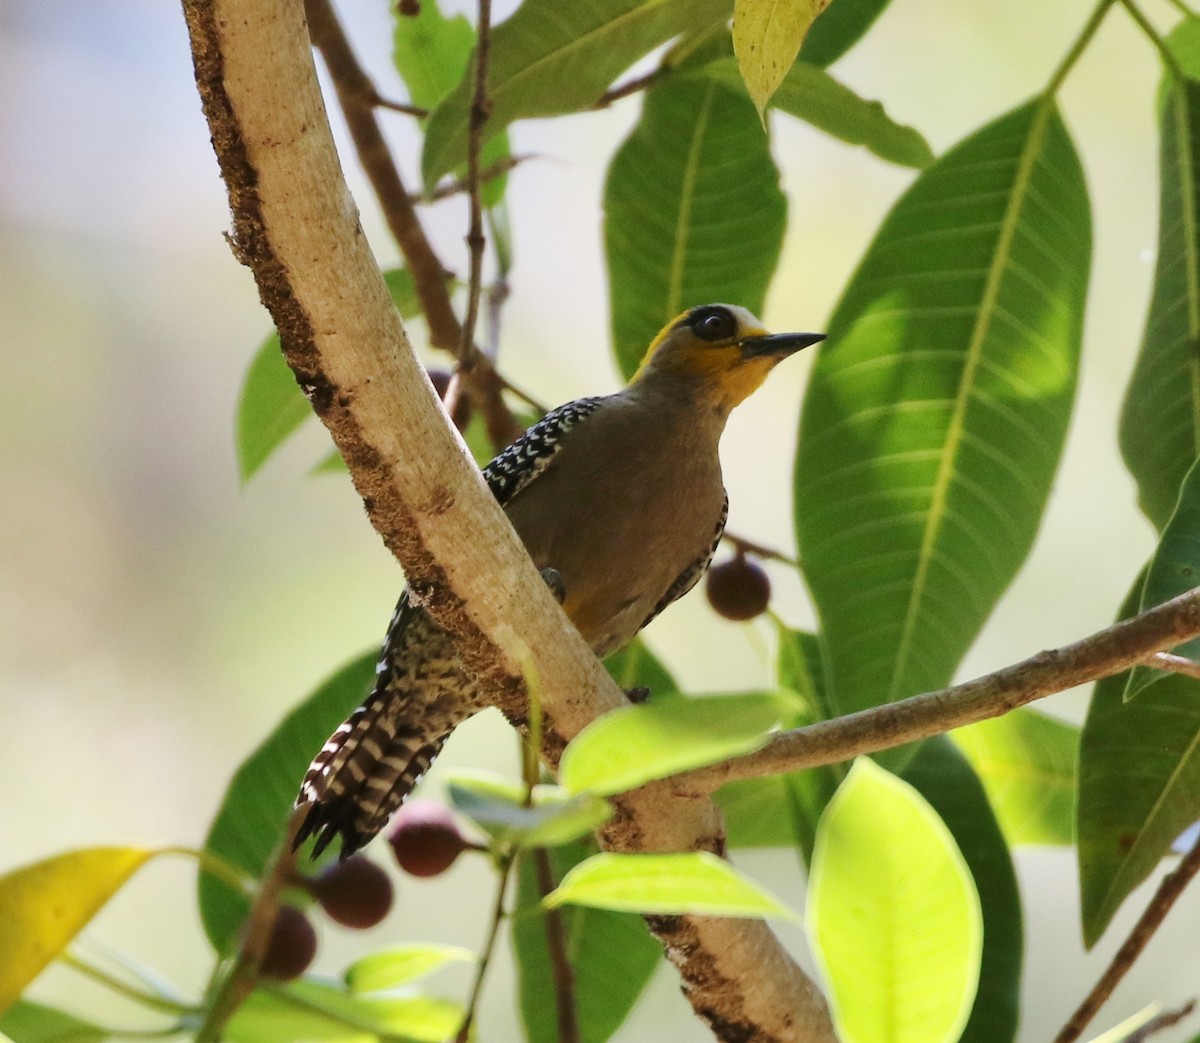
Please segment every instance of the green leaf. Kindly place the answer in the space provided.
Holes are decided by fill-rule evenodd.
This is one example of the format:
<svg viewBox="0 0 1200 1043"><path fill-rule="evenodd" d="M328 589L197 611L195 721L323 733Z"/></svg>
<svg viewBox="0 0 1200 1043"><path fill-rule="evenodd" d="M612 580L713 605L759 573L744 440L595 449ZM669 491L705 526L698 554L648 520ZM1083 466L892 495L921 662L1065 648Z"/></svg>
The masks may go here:
<svg viewBox="0 0 1200 1043"><path fill-rule="evenodd" d="M447 17L443 15L436 0L423 0L416 15L403 14L398 7L394 7L393 60L395 68L407 87L412 104L427 109L432 109L448 96L466 72L475 41L475 31L468 19L462 14Z"/></svg>
<svg viewBox="0 0 1200 1043"><path fill-rule="evenodd" d="M247 372L238 401L235 432L240 476L243 483L249 481L267 460L312 413L309 403L284 359L278 334L273 332L257 350ZM399 311L405 319L419 314L420 308L411 277L405 269L393 269L383 273L385 282Z"/></svg>
<svg viewBox="0 0 1200 1043"><path fill-rule="evenodd" d="M829 0L735 0L732 39L738 67L747 89L761 117L775 92L792 66L810 26Z"/></svg>
<svg viewBox="0 0 1200 1043"><path fill-rule="evenodd" d="M837 788L843 773L837 766L824 766L786 775L736 781L724 786L714 795L725 817L728 843L731 847L797 847L806 864L810 861L815 833L822 811ZM820 646L816 635L792 630L780 624L777 681L783 687L798 694L803 704L802 710L784 722L783 727L793 728L808 724L827 716L821 680Z"/></svg>
<svg viewBox="0 0 1200 1043"><path fill-rule="evenodd" d="M519 118L555 116L591 107L620 73L657 46L690 28L706 26L730 15L731 0L601 0L565 5L556 0L526 0L510 18L492 30L488 72L488 95L491 106L486 131L491 137ZM429 118L421 171L427 187L465 161L472 83L469 73Z"/></svg>
<svg viewBox="0 0 1200 1043"><path fill-rule="evenodd" d="M949 735L979 775L1005 837L1010 845L1073 845L1075 788L1080 728L1033 710L1021 707L1006 714L955 730Z"/></svg>
<svg viewBox="0 0 1200 1043"><path fill-rule="evenodd" d="M353 993L370 993L407 985L453 962L475 962L475 952L462 947L436 943L413 943L394 946L368 954L352 963L345 973L344 978L347 988Z"/></svg>
<svg viewBox="0 0 1200 1043"><path fill-rule="evenodd" d="M515 793L502 791L485 778L472 778L460 772L446 787L454 807L498 840L523 847L556 845L570 842L593 832L611 817L612 808L606 801L591 795L571 796L558 786L539 785L534 787L532 794L533 806L526 807L524 787L517 787Z"/></svg>
<svg viewBox="0 0 1200 1043"><path fill-rule="evenodd" d="M1200 187L1200 81L1169 81L1161 119L1160 206L1156 272L1145 333L1121 415L1120 444L1125 461L1138 484L1140 507L1157 528L1163 529L1176 503L1182 481L1196 456L1200 438Z"/></svg>
<svg viewBox="0 0 1200 1043"><path fill-rule="evenodd" d="M364 698L373 680L376 651L358 657L333 675L288 715L240 766L228 787L205 842L206 850L258 879L283 838L303 774L330 734ZM235 946L239 929L249 909L249 900L220 879L202 871L198 881L199 910L205 933L219 954L228 955Z"/></svg>
<svg viewBox="0 0 1200 1043"><path fill-rule="evenodd" d="M791 69L774 97L773 106L853 145L863 145L878 157L900 165L922 168L932 164L934 156L924 136L914 128L893 121L880 102L865 100L817 66L800 61Z"/></svg>
<svg viewBox="0 0 1200 1043"><path fill-rule="evenodd" d="M709 764L762 747L768 737L767 732L796 709L794 698L779 691L691 698L674 696L612 710L587 726L568 744L560 760L559 775L564 788L573 793L613 794L632 789L652 780Z"/></svg>
<svg viewBox="0 0 1200 1043"><path fill-rule="evenodd" d="M1081 910L1085 945L1094 946L1127 896L1153 871L1180 833L1200 817L1200 681L1174 674L1152 685L1133 702L1123 700L1128 675L1116 675L1097 682L1080 741L1078 800L1076 826L1081 888ZM1122 609L1122 617L1132 614L1137 587Z"/></svg>
<svg viewBox="0 0 1200 1043"><path fill-rule="evenodd" d="M162 851L135 847L97 847L74 850L0 875L0 1005L0 1011L6 1010L49 963L61 953L87 923L146 861Z"/></svg>
<svg viewBox="0 0 1200 1043"><path fill-rule="evenodd" d="M982 922L979 898L964 859L945 824L914 788L866 759L859 758L828 807L819 827L807 898L809 940L826 982L839 1038L849 1043L934 1043L957 1040L970 1014L978 982L982 942Z"/></svg>
<svg viewBox="0 0 1200 1043"><path fill-rule="evenodd" d="M603 853L590 857L572 869L544 902L549 908L569 903L647 914L724 916L751 918L781 917L795 920L794 914L776 898L741 874L727 862L708 852L693 852L678 854L625 854Z"/></svg>
<svg viewBox="0 0 1200 1043"><path fill-rule="evenodd" d="M777 667L777 679L780 686L796 693L805 705L805 710L791 727L831 716L824 687L820 640L816 634L793 630L781 625L777 629L779 643Z"/></svg>
<svg viewBox="0 0 1200 1043"><path fill-rule="evenodd" d="M15 1043L98 1043L111 1037L107 1030L60 1010L36 1003L19 1000L0 1016L0 1036Z"/></svg>
<svg viewBox="0 0 1200 1043"><path fill-rule="evenodd" d="M621 1026L663 957L661 946L650 936L642 919L635 914L578 906L565 906L558 911L566 941L567 956L573 973L575 1007L582 1043L603 1043ZM529 1043L559 1043L554 996L553 976L546 936L545 911L540 904L533 858L522 855L518 864L518 905L510 921L522 1018ZM596 850L594 842L583 840L547 851L555 881Z"/></svg>
<svg viewBox="0 0 1200 1043"><path fill-rule="evenodd" d="M1170 51L1187 77L1200 77L1200 18L1192 15L1183 17L1170 32L1165 41ZM1169 84L1169 77L1164 77L1164 82L1159 86L1166 88Z"/></svg>
<svg viewBox="0 0 1200 1043"><path fill-rule="evenodd" d="M902 165L919 168L928 166L934 158L926 139L914 128L892 121L880 102L865 100L817 66L798 61L789 71L772 98L772 107L805 121L823 131L852 145L863 145L880 158ZM733 89L738 89L740 77L733 59L720 58L702 67L698 72Z"/></svg>
<svg viewBox="0 0 1200 1043"><path fill-rule="evenodd" d="M979 777L947 738L941 735L923 744L904 770L903 779L917 789L950 830L978 891L982 913L983 943L978 988L969 1020L957 1043L1009 1043L1016 1035L1020 1012L1020 990L1023 955L1022 909L1012 858Z"/></svg>
<svg viewBox="0 0 1200 1043"><path fill-rule="evenodd" d="M678 691L678 686L668 671L648 648L640 636L620 650L605 658L606 669L617 685L627 692L636 688L645 688L656 696Z"/></svg>
<svg viewBox="0 0 1200 1043"><path fill-rule="evenodd" d="M747 97L702 76L683 76L655 86L646 93L641 119L613 158L604 190L605 230L614 348L620 369L627 377L635 370L651 340L664 325L686 308L715 301L732 301L759 312L781 248L787 208L766 137Z"/></svg>
<svg viewBox="0 0 1200 1043"><path fill-rule="evenodd" d="M462 1020L463 1009L454 1002L423 995L384 997L352 996L335 987L310 981L298 981L285 986L270 986L254 991L227 1024L222 1038L238 1043L276 1043L352 1041L362 1043L385 1037L390 1043L440 1043L454 1036Z"/></svg>
<svg viewBox="0 0 1200 1043"><path fill-rule="evenodd" d="M278 333L271 333L257 350L248 370L241 391L237 408L236 437L240 477L243 482L249 481L271 455L300 425L311 413L310 406L283 357Z"/></svg>
<svg viewBox="0 0 1200 1043"><path fill-rule="evenodd" d="M860 39L887 5L890 0L834 0L816 21L805 38L800 53L801 60L820 66L827 66L836 60Z"/></svg>
<svg viewBox="0 0 1200 1043"><path fill-rule="evenodd" d="M1090 218L1082 171L1070 138L1052 103L1041 98L1008 114L965 140L922 174L888 216L831 320L829 342L819 353L802 414L795 480L795 516L804 570L820 615L830 702L842 714L945 685L1030 548L1060 454L1073 400L1090 254Z"/></svg>
<svg viewBox="0 0 1200 1043"><path fill-rule="evenodd" d="M1140 611L1144 612L1200 585L1200 461L1192 465L1183 480L1176 508L1166 525L1150 562L1140 601ZM1146 667L1138 667L1130 672L1124 695L1126 700L1136 697L1150 685L1169 675L1163 671ZM1184 643L1173 650L1176 654L1194 659L1200 656L1200 637Z"/></svg>
<svg viewBox="0 0 1200 1043"><path fill-rule="evenodd" d="M393 38L393 57L395 66L407 86L413 104L431 111L444 100L465 76L475 42L475 31L464 15L447 18L442 15L435 0L423 0L416 15L406 15L395 6L395 28ZM484 143L480 157L480 169L484 170L510 155L508 134L492 134ZM483 183L482 200L485 207L497 207L503 199L507 178L503 176ZM465 174L465 153L459 169L459 174Z"/></svg>

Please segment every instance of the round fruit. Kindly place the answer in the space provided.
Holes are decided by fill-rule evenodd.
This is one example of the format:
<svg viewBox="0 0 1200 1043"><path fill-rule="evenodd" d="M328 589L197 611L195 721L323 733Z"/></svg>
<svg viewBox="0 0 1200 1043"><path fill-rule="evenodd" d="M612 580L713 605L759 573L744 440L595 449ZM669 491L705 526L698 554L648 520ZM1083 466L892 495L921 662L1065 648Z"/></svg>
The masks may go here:
<svg viewBox="0 0 1200 1043"><path fill-rule="evenodd" d="M299 977L311 964L316 954L317 942L315 930L307 918L299 909L289 905L281 905L278 909L260 967L260 973L264 976L283 981L289 981Z"/></svg>
<svg viewBox="0 0 1200 1043"><path fill-rule="evenodd" d="M710 604L717 613L727 619L741 621L752 619L765 611L768 605L771 593L770 580L762 567L739 552L737 556L710 569L706 581L706 595Z"/></svg>
<svg viewBox="0 0 1200 1043"><path fill-rule="evenodd" d="M405 872L418 877L431 877L445 872L469 845L446 807L431 800L412 800L396 814L388 839L398 863Z"/></svg>
<svg viewBox="0 0 1200 1043"><path fill-rule="evenodd" d="M362 855L355 855L342 862L333 864L307 883L308 890L332 919L343 926L359 929L372 928L386 917L393 903L393 885L386 872L378 865Z"/></svg>

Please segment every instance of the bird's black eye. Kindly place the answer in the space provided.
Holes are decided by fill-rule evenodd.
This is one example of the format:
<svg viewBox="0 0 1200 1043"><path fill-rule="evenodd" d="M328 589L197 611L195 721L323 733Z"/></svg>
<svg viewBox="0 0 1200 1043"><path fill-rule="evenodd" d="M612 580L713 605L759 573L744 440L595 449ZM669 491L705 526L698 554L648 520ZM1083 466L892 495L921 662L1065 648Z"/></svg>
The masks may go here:
<svg viewBox="0 0 1200 1043"><path fill-rule="evenodd" d="M738 327L736 318L728 309L716 307L696 309L691 318L689 324L696 336L703 340L713 342L731 340L736 336Z"/></svg>

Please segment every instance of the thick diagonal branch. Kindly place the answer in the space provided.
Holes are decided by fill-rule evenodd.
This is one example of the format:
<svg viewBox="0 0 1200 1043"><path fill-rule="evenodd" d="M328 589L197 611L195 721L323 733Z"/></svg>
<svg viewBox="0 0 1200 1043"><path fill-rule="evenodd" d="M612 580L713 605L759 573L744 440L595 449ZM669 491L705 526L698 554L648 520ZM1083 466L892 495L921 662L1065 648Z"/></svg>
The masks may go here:
<svg viewBox="0 0 1200 1043"><path fill-rule="evenodd" d="M518 721L524 709L522 662L536 671L544 697L548 760L587 723L625 700L557 606L443 415L391 304L342 176L313 67L302 4L295 0L184 0L198 87L229 196L235 249L254 274L261 297L276 323L289 364L339 447L373 524L406 569L412 589L441 625L457 637L464 661L495 694L497 705ZM686 916L659 925L693 1006L723 1039L833 1041L825 1001L762 923ZM625 798L609 843L628 850L720 849L720 818L708 799L676 799L666 790L649 787Z"/></svg>

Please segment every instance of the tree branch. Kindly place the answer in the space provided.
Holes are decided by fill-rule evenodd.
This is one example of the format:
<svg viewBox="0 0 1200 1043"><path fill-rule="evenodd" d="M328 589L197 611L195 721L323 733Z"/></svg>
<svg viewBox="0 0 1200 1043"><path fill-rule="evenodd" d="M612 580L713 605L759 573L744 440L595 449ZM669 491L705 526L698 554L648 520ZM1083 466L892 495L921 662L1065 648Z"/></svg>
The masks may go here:
<svg viewBox="0 0 1200 1043"><path fill-rule="evenodd" d="M486 241L483 229L483 216L480 161L484 138L483 132L489 116L490 102L487 91L488 62L490 53L491 11L491 0L478 0L477 9L476 43L473 72L473 91L469 117L466 180L470 206L469 228L466 238L469 254L468 300L460 347L460 357L467 358L467 351L473 346L482 287L482 265Z"/></svg>
<svg viewBox="0 0 1200 1043"><path fill-rule="evenodd" d="M673 777L670 781L677 788L706 794L733 780L780 774L845 760L922 739L1004 713L1047 696L1130 668L1154 654L1200 634L1200 587L1063 648L1039 653L1024 661L965 683L781 733L755 753Z"/></svg>
<svg viewBox="0 0 1200 1043"><path fill-rule="evenodd" d="M1056 1037L1054 1043L1074 1043L1106 1001L1140 955L1188 884L1200 869L1200 840L1197 840L1177 867L1163 878L1153 898L1099 980Z"/></svg>
<svg viewBox="0 0 1200 1043"><path fill-rule="evenodd" d="M390 229L404 257L429 328L430 344L455 356L458 361L467 398L484 414L497 451L519 436L521 428L501 396L506 384L453 311L449 287L450 275L433 250L381 132L374 108L380 95L360 65L329 0L306 0L305 4L312 41L322 55L331 76L358 158L370 181ZM447 401L447 410L453 413L455 401Z"/></svg>
<svg viewBox="0 0 1200 1043"><path fill-rule="evenodd" d="M317 83L302 6L294 0L184 0L198 89L230 200L235 253L254 273L261 298L278 327L286 359L342 453L373 525L406 569L412 594L459 643L461 657L510 718L520 723L526 713L522 664L530 666L539 677L547 723L543 753L553 765L564 743L600 714L625 702L623 695L562 613L447 422L402 327L367 244L340 169ZM678 917L656 923L692 1005L722 1039L832 1043L834 1036L825 1001L762 922L704 917ZM621 850L722 850L720 815L709 800L677 796L661 785L623 796L605 842Z"/></svg>
<svg viewBox="0 0 1200 1043"><path fill-rule="evenodd" d="M373 110L379 92L360 65L328 0L306 0L305 6L312 42L320 51L334 85L357 155L378 199L389 229L401 249L428 324L432 346L457 354L463 331L451 304L448 273L436 255L417 216L413 202L403 184Z"/></svg>

